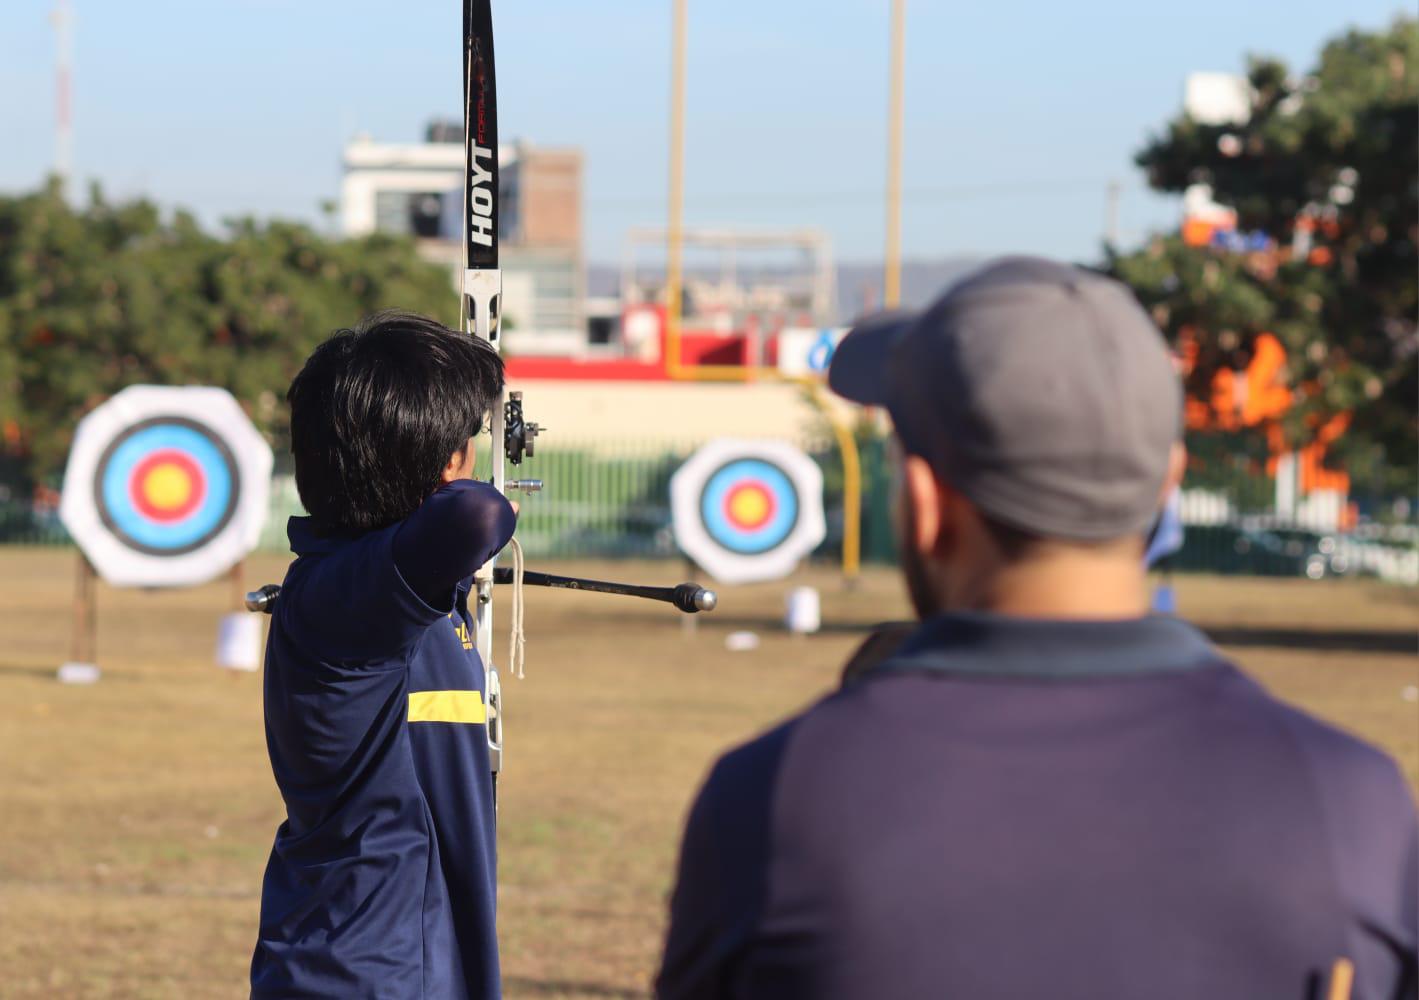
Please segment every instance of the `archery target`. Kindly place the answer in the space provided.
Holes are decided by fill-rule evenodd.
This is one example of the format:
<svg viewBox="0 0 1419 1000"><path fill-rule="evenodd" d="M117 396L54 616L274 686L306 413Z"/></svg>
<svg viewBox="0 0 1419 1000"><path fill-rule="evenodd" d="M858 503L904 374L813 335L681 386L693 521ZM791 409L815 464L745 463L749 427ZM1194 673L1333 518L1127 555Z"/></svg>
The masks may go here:
<svg viewBox="0 0 1419 1000"><path fill-rule="evenodd" d="M66 472L60 512L65 525L104 579L113 585L157 587L191 585L220 575L250 551L257 541L267 513L272 452L228 392L202 387L171 388L138 386L123 391L83 419L77 432Z"/></svg>
<svg viewBox="0 0 1419 1000"><path fill-rule="evenodd" d="M720 440L703 447L677 472L671 483L675 536L682 550L719 582L734 583L774 579L787 575L824 540L826 529L822 503L822 477L818 466L804 452L785 442Z"/></svg>

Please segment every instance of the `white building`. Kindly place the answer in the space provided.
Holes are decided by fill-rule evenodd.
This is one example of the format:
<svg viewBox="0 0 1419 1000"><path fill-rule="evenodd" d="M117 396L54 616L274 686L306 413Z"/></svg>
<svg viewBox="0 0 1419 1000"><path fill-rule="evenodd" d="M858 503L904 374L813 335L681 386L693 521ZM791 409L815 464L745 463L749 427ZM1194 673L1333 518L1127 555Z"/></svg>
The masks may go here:
<svg viewBox="0 0 1419 1000"><path fill-rule="evenodd" d="M441 232L445 198L461 197L465 168L461 133L451 141L435 141L432 127L430 141L418 144L379 144L366 134L359 135L345 147L340 205L341 231L348 237L361 237L378 231L405 234L418 238L439 239L445 235ZM515 154L509 146L500 147L500 163L505 169Z"/></svg>
<svg viewBox="0 0 1419 1000"><path fill-rule="evenodd" d="M500 146L500 255L504 276L503 312L510 346L520 353L564 352L586 344L587 332L584 313L585 281L581 242L581 152L574 150L543 149L520 143ZM463 262L458 230L465 174L462 125L435 123L429 126L424 143L388 144L360 134L344 148L340 217L342 233L352 238L382 232L414 237L421 257L448 267L456 283Z"/></svg>

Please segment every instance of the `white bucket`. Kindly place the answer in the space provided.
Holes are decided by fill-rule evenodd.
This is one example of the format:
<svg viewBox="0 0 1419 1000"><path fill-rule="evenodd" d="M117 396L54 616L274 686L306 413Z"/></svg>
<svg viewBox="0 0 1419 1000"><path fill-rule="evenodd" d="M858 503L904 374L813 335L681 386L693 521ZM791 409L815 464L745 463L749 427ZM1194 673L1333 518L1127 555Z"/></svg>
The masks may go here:
<svg viewBox="0 0 1419 1000"><path fill-rule="evenodd" d="M262 655L262 617L251 613L235 613L226 615L221 619L217 641L216 654L216 665L225 669L255 673L260 667Z"/></svg>
<svg viewBox="0 0 1419 1000"><path fill-rule="evenodd" d="M805 586L796 588L788 593L786 603L785 624L788 632L799 635L806 635L818 632L822 626L820 593L814 588Z"/></svg>
<svg viewBox="0 0 1419 1000"><path fill-rule="evenodd" d="M57 672L57 680L61 683L71 685L90 685L98 682L100 678L100 670L98 666L88 663L69 662L60 666Z"/></svg>
<svg viewBox="0 0 1419 1000"><path fill-rule="evenodd" d="M749 631L737 631L725 636L725 648L731 652L748 652L758 649L760 645L760 639L756 633Z"/></svg>

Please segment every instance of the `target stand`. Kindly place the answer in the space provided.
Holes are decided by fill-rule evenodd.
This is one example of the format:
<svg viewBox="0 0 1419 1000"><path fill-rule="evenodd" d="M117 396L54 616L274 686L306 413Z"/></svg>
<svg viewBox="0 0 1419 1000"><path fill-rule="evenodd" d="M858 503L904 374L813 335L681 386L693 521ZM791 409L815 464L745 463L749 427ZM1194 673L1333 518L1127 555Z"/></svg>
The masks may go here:
<svg viewBox="0 0 1419 1000"><path fill-rule="evenodd" d="M670 484L675 538L683 552L714 579L731 585L784 578L826 538L822 473L813 460L789 442L721 439L703 446L676 472Z"/></svg>
<svg viewBox="0 0 1419 1000"><path fill-rule="evenodd" d="M78 426L67 464L59 512L61 520L81 551L75 606L74 660L64 668L78 678L95 657L95 576L112 586L160 589L195 586L231 573L235 593L241 593L240 562L256 546L267 516L273 458L271 449L230 394L218 388L134 386L122 391L84 417Z"/></svg>

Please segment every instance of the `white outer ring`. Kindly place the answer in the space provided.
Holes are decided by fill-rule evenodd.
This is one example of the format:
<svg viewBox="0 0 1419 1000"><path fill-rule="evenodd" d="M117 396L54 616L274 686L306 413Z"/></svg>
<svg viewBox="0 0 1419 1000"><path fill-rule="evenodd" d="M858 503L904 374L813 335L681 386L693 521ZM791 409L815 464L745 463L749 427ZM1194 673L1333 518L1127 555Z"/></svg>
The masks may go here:
<svg viewBox="0 0 1419 1000"><path fill-rule="evenodd" d="M62 523L105 581L115 587L180 587L204 583L222 575L256 547L268 516L273 455L270 448L230 393L220 388L133 386L121 391L80 420L68 459L59 511ZM208 427L228 445L240 475L240 490L233 516L217 535L197 550L175 556L160 556L137 552L107 529L94 502L94 477L103 452L118 434L140 421L163 416L184 417Z"/></svg>
<svg viewBox="0 0 1419 1000"><path fill-rule="evenodd" d="M716 439L700 449L671 477L670 489L675 540L682 551L719 583L734 584L773 580L788 576L826 537L822 474L817 464L794 444L779 440ZM792 482L799 496L799 517L780 545L764 553L749 555L730 552L711 537L699 514L700 497L709 477L727 462L740 459L761 459L782 469Z"/></svg>

